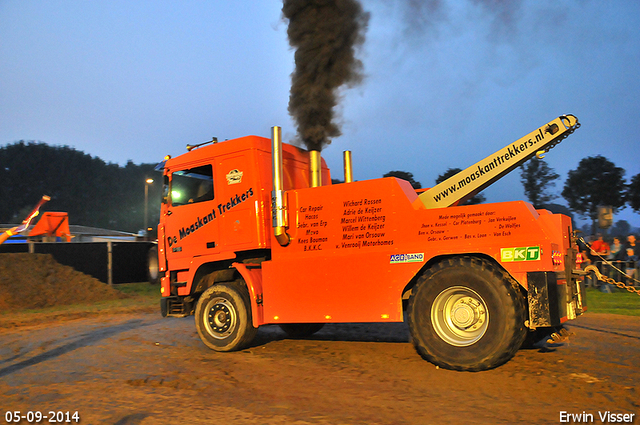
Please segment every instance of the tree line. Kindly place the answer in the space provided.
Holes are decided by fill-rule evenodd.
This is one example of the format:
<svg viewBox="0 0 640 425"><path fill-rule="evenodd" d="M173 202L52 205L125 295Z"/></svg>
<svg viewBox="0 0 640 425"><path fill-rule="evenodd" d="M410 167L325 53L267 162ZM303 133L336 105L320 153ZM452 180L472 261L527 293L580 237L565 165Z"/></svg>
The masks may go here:
<svg viewBox="0 0 640 425"><path fill-rule="evenodd" d="M162 188L160 172L154 170L156 164L143 164L137 165L129 160L125 166L109 163L67 146L51 146L41 142L20 141L0 148L0 223L19 223L31 210L44 193L52 198L43 210L68 212L72 224L135 232L144 228L145 195L145 182L149 177L155 180L148 187L148 224L154 226L158 222ZM549 191L560 177L544 161L533 158L520 167L520 178L526 197L536 208L549 208L552 204L554 212L576 213L583 218L589 218L595 223L600 205L611 206L614 213L628 205L636 212L640 212L640 174L633 176L628 183L625 178L625 170L616 166L602 155L582 159L576 169L570 171L561 193L570 208L551 203L559 197ZM422 187L421 183L415 180L412 173L403 171L391 171L383 176L392 176L408 180L416 190ZM449 168L436 178L436 185L459 172L460 168ZM469 205L485 202L485 197L480 193L464 203ZM619 231L629 230L622 222Z"/></svg>
<svg viewBox="0 0 640 425"><path fill-rule="evenodd" d="M564 184L561 195L566 201L571 211L576 212L580 217L590 219L592 223L591 230L595 234L600 206L610 206L614 214L628 205L636 212L640 212L640 174L633 176L630 182L626 181L624 169L619 167L603 156L597 155L583 158L576 169L570 170ZM534 206L543 206L545 202L551 202L557 195L548 194L548 188L554 185L559 176L542 161L536 158L521 166L521 181L525 189L525 194Z"/></svg>
<svg viewBox="0 0 640 425"><path fill-rule="evenodd" d="M603 156L597 155L582 159L575 170L570 170L562 190L561 195L570 207L568 208L552 203L558 196L549 191L555 185L560 176L542 160L534 158L520 166L520 180L523 186L526 198L537 208L548 208L552 206L555 211L570 215L571 212L577 213L581 218L587 218L592 220L591 232L594 232L600 206L610 206L614 214L628 205L636 212L640 212L640 174L634 175L628 183L625 178L625 171ZM401 178L410 182L414 188L418 189L422 187L421 183L415 180L412 173L401 171L391 171L382 177L387 177L391 176ZM449 168L436 179L436 185L463 170L457 168ZM466 205L482 203L486 200L482 194L478 194L465 202ZM627 222L619 223L619 228L615 230L625 234L631 229Z"/></svg>
<svg viewBox="0 0 640 425"><path fill-rule="evenodd" d="M154 227L159 218L162 174L154 170L156 164L143 164L137 165L130 161L124 166L109 163L67 146L51 146L41 142L20 141L0 148L0 223L16 223L22 221L30 212L42 195L48 195L52 198L41 210L68 212L72 224L132 232L137 232L144 228L145 194L145 181L149 177L155 181L148 188L148 224Z"/></svg>

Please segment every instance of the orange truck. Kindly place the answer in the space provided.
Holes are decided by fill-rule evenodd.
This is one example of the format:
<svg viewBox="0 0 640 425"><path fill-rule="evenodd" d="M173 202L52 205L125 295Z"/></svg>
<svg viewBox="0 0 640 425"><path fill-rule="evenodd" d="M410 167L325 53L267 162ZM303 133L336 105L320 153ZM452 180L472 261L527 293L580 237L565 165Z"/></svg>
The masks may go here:
<svg viewBox="0 0 640 425"><path fill-rule="evenodd" d="M573 115L563 115L429 190L416 192L408 182L394 177L353 182L350 152L345 152L345 184L331 184L330 171L317 151L307 151L281 142L280 127L272 127L272 139L254 136L187 147L188 152L159 164L164 174L164 190L158 234L158 268L161 284L161 309L163 317L194 314L198 334L205 345L216 351L237 351L250 344L260 326L277 324L291 336L309 336L327 323L380 322L408 322L412 341L420 356L442 368L475 371L497 367L512 358L528 337L561 329L563 323L583 313L586 308L584 286L579 270L574 270L576 246L569 217L536 208L523 201L474 205L458 205L531 157L546 152L580 126Z"/></svg>

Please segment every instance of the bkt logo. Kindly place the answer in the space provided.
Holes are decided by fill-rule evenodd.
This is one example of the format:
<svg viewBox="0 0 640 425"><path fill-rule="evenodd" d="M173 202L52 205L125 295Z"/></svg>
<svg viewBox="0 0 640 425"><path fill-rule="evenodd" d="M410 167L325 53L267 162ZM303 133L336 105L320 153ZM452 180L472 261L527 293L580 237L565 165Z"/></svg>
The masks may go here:
<svg viewBox="0 0 640 425"><path fill-rule="evenodd" d="M527 261L534 261L540 259L540 247L535 246L533 247L504 248L501 249L501 261L504 262Z"/></svg>

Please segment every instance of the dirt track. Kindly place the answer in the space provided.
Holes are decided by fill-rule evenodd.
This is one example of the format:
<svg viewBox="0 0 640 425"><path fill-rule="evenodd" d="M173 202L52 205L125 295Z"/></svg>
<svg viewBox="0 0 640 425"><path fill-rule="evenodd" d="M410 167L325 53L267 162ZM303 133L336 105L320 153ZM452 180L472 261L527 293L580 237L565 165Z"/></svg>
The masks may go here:
<svg viewBox="0 0 640 425"><path fill-rule="evenodd" d="M367 325L328 325L315 336L306 340L287 339L277 327L262 327L253 347L243 352L220 354L208 350L198 339L192 317L163 319L157 314L109 315L0 331L0 424L6 411L78 411L83 424L209 424L216 423L255 424L393 424L466 423L560 423L560 412L593 414L595 423L601 423L597 412L634 413L634 423L640 423L640 317L587 314L569 327L576 335L566 344L519 351L514 359L493 371L465 373L439 369L419 357L408 341L408 331L403 324Z"/></svg>

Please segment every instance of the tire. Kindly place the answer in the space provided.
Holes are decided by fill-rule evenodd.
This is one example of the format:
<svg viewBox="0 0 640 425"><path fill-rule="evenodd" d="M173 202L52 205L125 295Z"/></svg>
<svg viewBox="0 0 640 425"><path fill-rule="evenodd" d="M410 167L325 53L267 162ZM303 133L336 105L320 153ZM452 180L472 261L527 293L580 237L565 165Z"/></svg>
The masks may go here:
<svg viewBox="0 0 640 425"><path fill-rule="evenodd" d="M203 343L208 347L216 351L224 352L241 350L251 343L257 332L257 328L253 328L249 294L243 280L232 283L215 284L206 290L199 298L195 312L195 322L198 333Z"/></svg>
<svg viewBox="0 0 640 425"><path fill-rule="evenodd" d="M148 263L147 272L148 282L151 284L158 284L160 280L159 275L159 266L158 249L156 244L149 249L148 254Z"/></svg>
<svg viewBox="0 0 640 425"><path fill-rule="evenodd" d="M320 330L324 327L324 323L295 323L291 324L282 324L278 326L286 333L288 337L293 338L301 338L308 337L314 334Z"/></svg>
<svg viewBox="0 0 640 425"><path fill-rule="evenodd" d="M490 369L503 364L512 358L521 346L528 330L524 327L526 312L525 301L516 282L505 272L486 260L469 257L454 257L436 264L420 276L409 300L408 319L413 345L423 358L443 368L464 371L478 371Z"/></svg>

